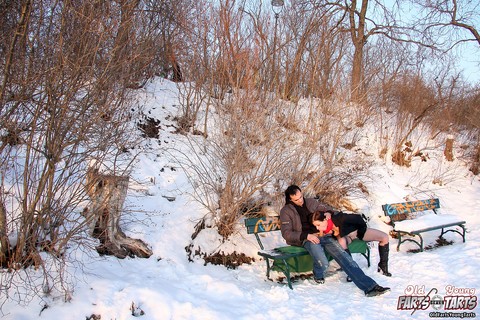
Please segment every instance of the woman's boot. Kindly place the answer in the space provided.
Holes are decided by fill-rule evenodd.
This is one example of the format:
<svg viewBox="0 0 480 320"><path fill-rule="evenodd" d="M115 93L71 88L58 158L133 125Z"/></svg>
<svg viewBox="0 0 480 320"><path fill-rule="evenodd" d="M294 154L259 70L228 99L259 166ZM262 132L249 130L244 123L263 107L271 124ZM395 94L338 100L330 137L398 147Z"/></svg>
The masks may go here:
<svg viewBox="0 0 480 320"><path fill-rule="evenodd" d="M378 265L378 272L380 272L389 277L392 275L388 270L389 249L389 243L385 244L387 245L382 246L378 246L379 251L380 261Z"/></svg>

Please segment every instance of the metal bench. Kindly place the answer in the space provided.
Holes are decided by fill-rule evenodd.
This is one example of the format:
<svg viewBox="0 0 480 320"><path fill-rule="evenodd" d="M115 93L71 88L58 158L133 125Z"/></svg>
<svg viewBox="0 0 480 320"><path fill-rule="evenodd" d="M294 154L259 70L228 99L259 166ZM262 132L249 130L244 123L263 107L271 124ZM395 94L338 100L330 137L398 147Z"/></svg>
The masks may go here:
<svg viewBox="0 0 480 320"><path fill-rule="evenodd" d="M308 272L313 270L313 261L307 250L302 247L292 246L282 246L266 250L259 235L260 234L269 232L280 231L281 227L279 216L269 216L271 217L251 218L245 219L245 225L248 234L254 234L261 249L258 253L266 262L267 269L266 274L267 278L270 279L270 272L275 271L282 272L287 280L289 288L293 289L291 281L291 272ZM367 261L369 267L370 265L370 249L366 242L356 239L348 246L351 253L360 253Z"/></svg>
<svg viewBox="0 0 480 320"><path fill-rule="evenodd" d="M439 198L434 199L420 200L400 203L386 204L382 205L383 213L390 218L393 227L393 231L396 235L398 240L397 251L399 251L401 244L408 241L416 243L420 247L420 251L424 251L424 241L421 233L436 230L441 230L440 238L447 232L455 232L462 236L463 242L465 242L465 221L455 215L447 214L439 214L436 210L440 208Z"/></svg>

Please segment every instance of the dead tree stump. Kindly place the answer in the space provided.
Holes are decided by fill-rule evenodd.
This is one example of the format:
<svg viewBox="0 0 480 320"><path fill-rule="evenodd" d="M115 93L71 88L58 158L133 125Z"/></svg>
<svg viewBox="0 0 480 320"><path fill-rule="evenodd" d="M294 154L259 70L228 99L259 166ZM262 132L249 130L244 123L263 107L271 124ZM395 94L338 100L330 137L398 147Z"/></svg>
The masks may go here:
<svg viewBox="0 0 480 320"><path fill-rule="evenodd" d="M454 160L453 149L454 140L452 136L449 135L446 140L446 143L444 153L445 156L447 161L452 161Z"/></svg>
<svg viewBox="0 0 480 320"><path fill-rule="evenodd" d="M469 169L474 175L478 175L480 172L480 143L478 144L477 144L475 152L472 158L472 162Z"/></svg>
<svg viewBox="0 0 480 320"><path fill-rule="evenodd" d="M92 202L89 208L84 209L84 215L87 219L91 235L100 240L100 245L96 247L97 251L101 254L112 255L122 259L128 256L137 256L143 258L147 258L151 256L152 252L144 241L127 237L121 229L119 225L123 204L125 200L128 188L129 176L119 176L99 174L97 170L90 169L87 173L87 192Z"/></svg>

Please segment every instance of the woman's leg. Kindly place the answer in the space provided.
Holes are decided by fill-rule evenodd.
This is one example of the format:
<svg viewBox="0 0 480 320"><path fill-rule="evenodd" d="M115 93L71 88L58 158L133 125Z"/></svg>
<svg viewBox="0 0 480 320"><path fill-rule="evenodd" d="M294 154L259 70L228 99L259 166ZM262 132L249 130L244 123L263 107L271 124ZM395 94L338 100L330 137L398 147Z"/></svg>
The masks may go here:
<svg viewBox="0 0 480 320"><path fill-rule="evenodd" d="M363 240L367 242L372 241L378 241L380 246L383 246L389 243L389 238L388 234L382 231L375 229L371 228L367 228L367 229L363 238Z"/></svg>
<svg viewBox="0 0 480 320"><path fill-rule="evenodd" d="M368 228L363 238L364 241L379 241L379 248L378 246L380 260L378 266L378 271L382 273L387 276L392 276L388 269L389 251L389 235L379 230L375 229Z"/></svg>
<svg viewBox="0 0 480 320"><path fill-rule="evenodd" d="M338 241L342 248L346 250L348 246L347 239L348 236L344 236L346 237L340 237L339 236Z"/></svg>

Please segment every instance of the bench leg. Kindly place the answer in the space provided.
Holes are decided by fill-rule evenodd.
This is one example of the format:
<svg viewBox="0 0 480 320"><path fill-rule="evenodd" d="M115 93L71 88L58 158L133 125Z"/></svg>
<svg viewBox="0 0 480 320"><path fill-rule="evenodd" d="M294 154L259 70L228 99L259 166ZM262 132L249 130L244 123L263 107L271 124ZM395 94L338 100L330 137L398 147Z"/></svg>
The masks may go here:
<svg viewBox="0 0 480 320"><path fill-rule="evenodd" d="M283 261L285 268L285 269L281 271L283 272L287 279L287 281L289 288L293 290L293 287L291 283L290 274L290 269L288 264L286 260L286 259L281 260ZM296 258L296 263L298 266L298 262Z"/></svg>
<svg viewBox="0 0 480 320"><path fill-rule="evenodd" d="M398 241L397 246L397 251L401 250L400 249L400 246L402 242L401 239L401 233L399 232L397 232L397 237Z"/></svg>
<svg viewBox="0 0 480 320"><path fill-rule="evenodd" d="M401 243L409 241L416 243L420 248L420 252L424 252L424 240L421 234L419 233L412 234L408 233L405 233L405 235L408 235L413 237L413 239L403 239L402 241L402 234L399 232L397 232L398 242L397 246L397 250L398 252L401 244ZM464 225L458 225L462 230L462 232L456 229L449 229L445 230L445 228L441 228L441 232L440 237L442 237L445 233L449 232L453 232L458 233L461 237L462 235L463 242L465 242L465 234L466 230ZM415 236L419 236L419 241L415 241Z"/></svg>
<svg viewBox="0 0 480 320"><path fill-rule="evenodd" d="M466 230L464 226L465 225L460 225L461 229L462 227L463 232L462 236L464 244L466 240L465 238L465 234Z"/></svg>
<svg viewBox="0 0 480 320"><path fill-rule="evenodd" d="M453 232L458 233L461 237L462 235L463 242L465 242L465 230L466 232L464 225L459 225L457 226L461 227L463 232L461 232L455 229L452 229L444 230L444 228L442 228L440 237L444 236L442 235L448 232Z"/></svg>
<svg viewBox="0 0 480 320"><path fill-rule="evenodd" d="M417 244L420 248L420 252L422 252L424 251L423 246L424 243L423 238L421 235L422 234L412 234L406 233L404 234L414 238L407 238L402 240L402 234L401 232L397 232L398 242L397 247L397 251L399 251L400 245L405 242L413 242ZM415 240L415 236L417 236L419 237L419 241Z"/></svg>
<svg viewBox="0 0 480 320"><path fill-rule="evenodd" d="M265 256L266 266L267 264L267 269L266 274L268 280L270 277L270 265L269 258L266 258Z"/></svg>
<svg viewBox="0 0 480 320"><path fill-rule="evenodd" d="M367 245L366 254L363 254L363 255L367 260L367 265L369 268L371 264L370 261L370 246L369 248L368 243Z"/></svg>
<svg viewBox="0 0 480 320"><path fill-rule="evenodd" d="M289 288L293 290L293 288L290 277L290 268L287 259L277 259L277 261L282 261L283 265L283 267L281 267L279 271L281 271L284 275L286 277ZM266 257L265 256L266 266L267 264L267 269L266 273L267 279L270 279L270 272L271 270L274 266L275 259L272 259L272 265L270 262L270 258ZM294 261L295 259L295 264L298 270L298 260L295 256Z"/></svg>

